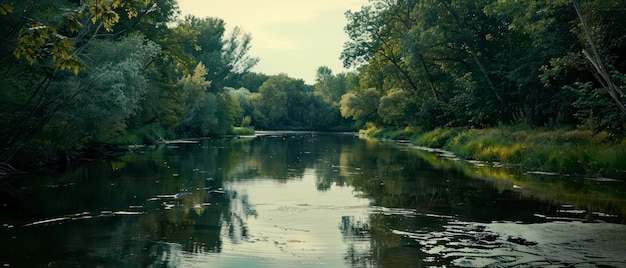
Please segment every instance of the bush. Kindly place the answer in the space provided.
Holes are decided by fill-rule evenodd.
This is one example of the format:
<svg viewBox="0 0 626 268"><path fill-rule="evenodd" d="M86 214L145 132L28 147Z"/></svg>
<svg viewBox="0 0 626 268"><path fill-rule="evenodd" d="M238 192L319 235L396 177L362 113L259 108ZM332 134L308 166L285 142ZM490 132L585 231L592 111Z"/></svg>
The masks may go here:
<svg viewBox="0 0 626 268"><path fill-rule="evenodd" d="M232 127L231 133L232 135L243 136L248 136L255 135L255 130L251 128L243 127L234 127L233 129Z"/></svg>
<svg viewBox="0 0 626 268"><path fill-rule="evenodd" d="M116 137L111 143L118 144L128 145L131 144L152 144L161 138L165 138L166 134L165 130L157 124L153 124L149 125L146 125L134 130L128 131L123 135Z"/></svg>

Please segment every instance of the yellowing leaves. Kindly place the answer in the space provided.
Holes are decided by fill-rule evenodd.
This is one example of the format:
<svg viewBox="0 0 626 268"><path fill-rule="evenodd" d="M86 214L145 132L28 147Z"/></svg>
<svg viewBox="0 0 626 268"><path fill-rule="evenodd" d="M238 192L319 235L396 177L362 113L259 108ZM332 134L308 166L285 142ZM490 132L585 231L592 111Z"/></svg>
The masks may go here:
<svg viewBox="0 0 626 268"><path fill-rule="evenodd" d="M89 5L88 9L90 13L92 23L96 24L100 20L106 31L111 32L114 25L119 22L119 15L113 10L113 6L105 3L94 3Z"/></svg>
<svg viewBox="0 0 626 268"><path fill-rule="evenodd" d="M67 25L71 32L78 32L83 26L83 24L79 22L75 15L69 15L65 17L65 24Z"/></svg>
<svg viewBox="0 0 626 268"><path fill-rule="evenodd" d="M85 68L84 63L77 57L70 52L74 52L74 47L73 43L70 39L64 38L66 39L61 39L54 43L52 47L52 59L54 64L62 70L72 70L76 75Z"/></svg>
<svg viewBox="0 0 626 268"><path fill-rule="evenodd" d="M18 43L17 47L13 53L16 58L22 58L26 59L29 63L33 64L38 58L42 57L45 52L44 48L50 39L50 34L55 31L52 27L48 27L43 25L35 25L28 28L21 30L18 39Z"/></svg>
<svg viewBox="0 0 626 268"><path fill-rule="evenodd" d="M33 65L36 61L51 58L53 65L63 70L73 70L76 75L80 70L84 69L84 64L73 53L74 49L74 44L72 40L57 33L55 28L42 25L36 25L26 29L22 29L18 38L18 45L14 52L15 58L23 58Z"/></svg>
<svg viewBox="0 0 626 268"><path fill-rule="evenodd" d="M13 7L8 4L0 4L0 15L7 15L13 12Z"/></svg>
<svg viewBox="0 0 626 268"><path fill-rule="evenodd" d="M62 70L72 70L76 75L85 68L84 64L74 53L75 49L74 42L71 37L69 38L58 33L56 28L40 23L35 23L26 28L21 28L17 42L17 46L13 53L16 58L22 58L33 64L39 60L47 59L51 59L53 65ZM66 27L71 33L76 33L80 32L84 25L80 20L86 18L94 24L101 23L105 30L109 32L113 31L113 27L119 22L120 16L115 9L124 9L129 18L135 17L139 14L137 10L146 6L151 2L148 0L115 0L113 1L90 1L85 5L83 9L78 9L64 14L61 23L62 27ZM13 7L8 4L0 4L0 15L6 15L13 12Z"/></svg>
<svg viewBox="0 0 626 268"><path fill-rule="evenodd" d="M134 17L138 16L138 10L137 6L142 6L140 7L144 8L152 1L148 0L138 0L140 1L134 0L126 0L124 1L120 0L116 0L112 2L111 6L116 9L119 8L123 8L127 14L128 18L130 19Z"/></svg>

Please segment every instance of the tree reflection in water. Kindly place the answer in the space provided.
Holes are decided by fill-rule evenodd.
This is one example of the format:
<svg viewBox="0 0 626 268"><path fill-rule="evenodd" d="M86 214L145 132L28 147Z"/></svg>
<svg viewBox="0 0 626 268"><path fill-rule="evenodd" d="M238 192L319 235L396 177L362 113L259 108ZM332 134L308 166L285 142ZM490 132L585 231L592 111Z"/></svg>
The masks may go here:
<svg viewBox="0 0 626 268"><path fill-rule="evenodd" d="M282 133L242 139L217 139L165 148L143 148L117 161L98 161L63 175L28 179L15 186L29 206L6 206L1 209L2 226L0 237L12 245L0 251L0 259L10 266L125 266L129 267L174 266L191 260L200 263L211 262L210 256L232 256L225 249L237 249L237 244L256 253L293 254L288 256L271 256L279 260L302 261L302 257L312 263L339 254L346 266L367 267L426 267L432 265L486 266L496 263L518 264L531 263L541 266L543 260L565 265L564 256L578 263L590 260L601 260L608 264L618 256L626 237L618 237L614 240L602 240L602 229L625 235L624 225L592 225L580 223L606 221L622 223L626 206L624 186L620 183L557 177L545 177L515 173L505 169L447 160L427 152L347 135L308 133ZM231 187L235 184L253 190L257 182L273 181L272 188L304 182L306 177L312 180L310 192L292 194L325 198L338 189L350 189L349 198L369 200L369 206L345 207L341 204L310 206L311 201L289 204L260 204L245 192ZM315 237L315 243L308 240L316 229L301 222L297 229L261 221L265 213L282 217L314 212L337 228L323 232L337 237ZM346 252L326 252L329 241L342 241ZM591 255L564 245L568 244L603 249ZM323 218L323 214L342 215L338 208L349 212L342 216ZM536 233L559 242L552 244ZM265 252L258 246L276 247ZM255 227L272 233L259 234ZM284 207L289 214L281 214ZM576 236L574 230L583 230Z"/></svg>

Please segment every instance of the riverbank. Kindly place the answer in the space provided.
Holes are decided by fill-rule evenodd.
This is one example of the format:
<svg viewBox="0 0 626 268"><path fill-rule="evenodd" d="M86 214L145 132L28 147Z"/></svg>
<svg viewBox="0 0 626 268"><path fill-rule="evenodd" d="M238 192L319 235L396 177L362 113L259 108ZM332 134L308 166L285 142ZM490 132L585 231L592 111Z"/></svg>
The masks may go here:
<svg viewBox="0 0 626 268"><path fill-rule="evenodd" d="M626 140L619 142L609 142L606 132L595 134L587 130L568 130L562 129L552 130L514 126L485 129L446 128L423 133L418 133L410 129L400 130L394 130L370 128L362 132L370 137L397 140L406 140L416 145L447 150L462 158L482 161L497 162L504 165L517 166L523 169L527 170L584 176L615 178L622 178L626 173Z"/></svg>
<svg viewBox="0 0 626 268"><path fill-rule="evenodd" d="M179 143L196 142L205 138L177 138L169 140L164 139L153 131L148 131L144 132L129 133L114 140L109 143L86 146L79 149L68 149L64 151L59 151L51 150L47 151L39 150L34 150L31 158L26 160L18 161L15 167L8 163L0 163L0 179L12 177L20 177L34 174L62 172L96 159L108 159L120 157L130 150L134 150L141 147L152 146L158 146L170 143ZM254 129L247 127L233 127L227 134L208 137L210 138L252 136L256 133Z"/></svg>

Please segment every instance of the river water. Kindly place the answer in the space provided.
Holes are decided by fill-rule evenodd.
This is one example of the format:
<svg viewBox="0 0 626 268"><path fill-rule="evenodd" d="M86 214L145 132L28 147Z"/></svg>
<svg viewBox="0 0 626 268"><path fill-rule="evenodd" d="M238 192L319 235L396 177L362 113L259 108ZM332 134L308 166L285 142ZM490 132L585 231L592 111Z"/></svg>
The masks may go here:
<svg viewBox="0 0 626 268"><path fill-rule="evenodd" d="M212 139L193 144L175 144L158 148L151 147L139 148L119 159L94 161L65 173L28 178L2 187L11 187L0 211L0 264L6 267L458 267L626 267L626 187L624 182L601 178L586 178L520 171L489 163L463 161L446 152L414 148L409 145L365 139L353 134L266 132L253 137Z"/></svg>

